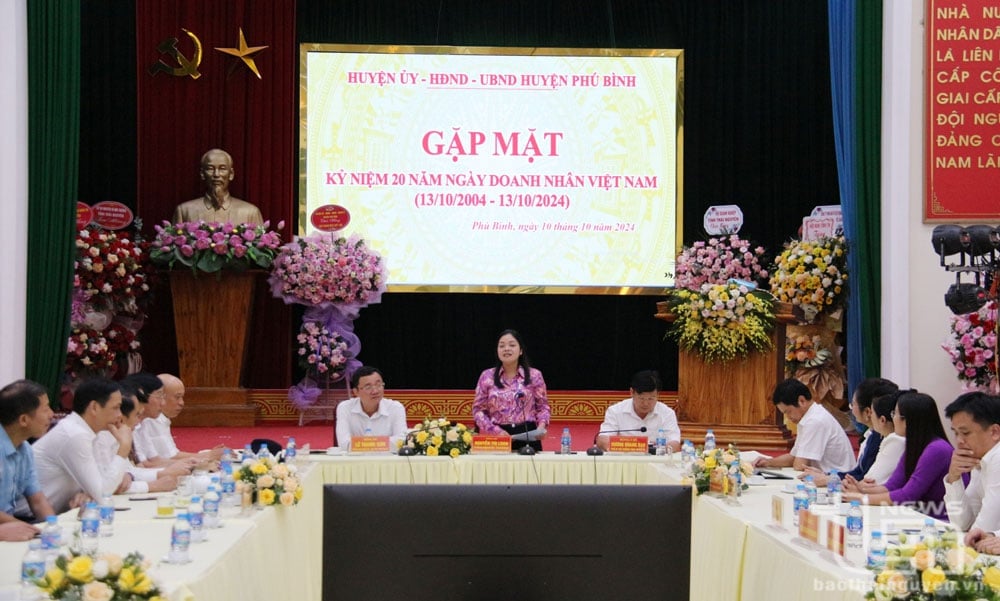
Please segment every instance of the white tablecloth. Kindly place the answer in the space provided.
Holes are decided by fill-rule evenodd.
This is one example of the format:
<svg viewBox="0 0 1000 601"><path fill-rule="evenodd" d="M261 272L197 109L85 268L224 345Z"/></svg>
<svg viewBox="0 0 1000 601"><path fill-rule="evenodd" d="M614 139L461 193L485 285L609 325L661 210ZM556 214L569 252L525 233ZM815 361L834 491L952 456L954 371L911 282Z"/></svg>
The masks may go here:
<svg viewBox="0 0 1000 601"><path fill-rule="evenodd" d="M320 601L322 579L322 486L326 483L543 484L678 484L682 474L671 458L648 456L589 456L582 454L563 456L545 453L530 457L514 455L443 457L351 456L311 456L303 459L305 495L299 506L267 508L242 517L233 508L224 512L225 528L210 530L207 542L191 544L192 563L176 566L161 561L168 551L172 521L154 519L156 501L131 501L118 496L118 504L129 509L117 512L114 537L100 539L101 549L123 554L138 550L155 563L151 569L171 601L220 601L254 599L287 599ZM790 524L790 496L782 491L784 481L748 490L736 505L706 495L694 499L692 521L691 600L751 600L800 599L861 600L871 579L870 574L797 537ZM0 543L0 599L17 599L19 566L28 543ZM876 526L885 519L918 522L922 516L904 508L870 508L865 519ZM771 524L771 499L775 496L786 500L786 523L782 528ZM59 516L68 533L77 521L75 511ZM840 519L833 511L825 510L829 518Z"/></svg>

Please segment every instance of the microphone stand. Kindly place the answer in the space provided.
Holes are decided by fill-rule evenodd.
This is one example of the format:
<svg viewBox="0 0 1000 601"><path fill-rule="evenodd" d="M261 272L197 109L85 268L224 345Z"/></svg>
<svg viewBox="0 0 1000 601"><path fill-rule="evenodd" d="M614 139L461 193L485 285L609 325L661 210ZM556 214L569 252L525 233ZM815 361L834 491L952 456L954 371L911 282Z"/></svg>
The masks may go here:
<svg viewBox="0 0 1000 601"><path fill-rule="evenodd" d="M597 438L603 434L620 434L624 432L646 432L647 430L646 425L639 428L610 430L606 431L600 431L596 434L595 434L593 446L587 449L586 453L590 456L600 456L606 452L597 445Z"/></svg>
<svg viewBox="0 0 1000 601"><path fill-rule="evenodd" d="M532 455L536 454L535 448L530 444L531 442L528 438L528 431L526 415L526 410L527 398L523 390L519 390L516 396L521 398L522 404L522 423L525 435L525 445L519 448L518 454L523 455Z"/></svg>

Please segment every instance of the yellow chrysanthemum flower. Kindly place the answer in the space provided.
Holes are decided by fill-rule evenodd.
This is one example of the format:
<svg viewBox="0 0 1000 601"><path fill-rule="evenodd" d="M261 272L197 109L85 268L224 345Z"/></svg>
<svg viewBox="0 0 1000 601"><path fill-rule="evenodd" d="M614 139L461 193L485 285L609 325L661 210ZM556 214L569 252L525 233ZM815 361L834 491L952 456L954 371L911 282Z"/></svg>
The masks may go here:
<svg viewBox="0 0 1000 601"><path fill-rule="evenodd" d="M461 454L460 450L456 447L454 447L449 451L449 455L453 458L457 457Z"/></svg>
<svg viewBox="0 0 1000 601"><path fill-rule="evenodd" d="M437 447L435 446L428 446L426 449L426 455L429 456L438 456L439 452Z"/></svg>
<svg viewBox="0 0 1000 601"><path fill-rule="evenodd" d="M276 495L273 489L263 489L258 492L258 499L262 505L271 505L274 503Z"/></svg>

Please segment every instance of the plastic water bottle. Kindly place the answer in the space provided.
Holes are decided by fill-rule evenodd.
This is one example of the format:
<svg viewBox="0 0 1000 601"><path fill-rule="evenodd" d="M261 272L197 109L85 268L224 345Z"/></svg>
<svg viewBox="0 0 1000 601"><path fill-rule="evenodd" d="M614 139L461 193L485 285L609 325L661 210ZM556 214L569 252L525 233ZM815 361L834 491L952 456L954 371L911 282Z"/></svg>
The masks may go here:
<svg viewBox="0 0 1000 601"><path fill-rule="evenodd" d="M296 458L297 452L297 448L296 441L294 437L289 437L286 446L284 454L284 461L287 463L294 463Z"/></svg>
<svg viewBox="0 0 1000 601"><path fill-rule="evenodd" d="M690 440L684 440L682 445L681 456L682 468L689 468L692 466L694 459L694 447Z"/></svg>
<svg viewBox="0 0 1000 601"><path fill-rule="evenodd" d="M192 496L190 504L188 508L189 521L190 525L190 542L201 542L205 540L204 521L205 516L204 509L200 496Z"/></svg>
<svg viewBox="0 0 1000 601"><path fill-rule="evenodd" d="M813 476L807 474L804 479L804 487L808 497L810 506L817 505L818 491Z"/></svg>
<svg viewBox="0 0 1000 601"><path fill-rule="evenodd" d="M113 535L114 531L115 506L111 495L105 495L101 497L99 506L100 526L100 536L105 537L109 537Z"/></svg>
<svg viewBox="0 0 1000 601"><path fill-rule="evenodd" d="M704 442L704 451L708 452L716 448L716 439L714 433L712 429L708 429L706 432Z"/></svg>
<svg viewBox="0 0 1000 601"><path fill-rule="evenodd" d="M234 458L232 451L228 447L224 447L220 460L220 472L231 474L233 469L232 465Z"/></svg>
<svg viewBox="0 0 1000 601"><path fill-rule="evenodd" d="M245 444L241 463L244 465L251 463L256 457L256 455L253 450L251 443Z"/></svg>
<svg viewBox="0 0 1000 601"><path fill-rule="evenodd" d="M191 527L188 513L181 512L178 513L172 528L170 558L171 563L186 563L190 561L189 554L189 548L191 541Z"/></svg>
<svg viewBox="0 0 1000 601"><path fill-rule="evenodd" d="M81 520L81 549L83 553L91 555L97 554L98 546L98 539L100 535L100 525L101 523L100 514L97 503L92 501L86 503Z"/></svg>
<svg viewBox="0 0 1000 601"><path fill-rule="evenodd" d="M842 483L836 470L830 470L827 485L827 493L829 502L835 507L838 507L842 501Z"/></svg>
<svg viewBox="0 0 1000 601"><path fill-rule="evenodd" d="M938 533L935 521L931 518L925 518L923 527L921 533L921 541L929 548L933 547L938 539Z"/></svg>
<svg viewBox="0 0 1000 601"><path fill-rule="evenodd" d="M845 557L859 565L864 558L864 536L863 513L858 500L851 500L846 520L845 545Z"/></svg>
<svg viewBox="0 0 1000 601"><path fill-rule="evenodd" d="M656 448L656 456L666 456L666 445L667 445L665 432L663 428L659 428L658 430L655 444Z"/></svg>
<svg viewBox="0 0 1000 601"><path fill-rule="evenodd" d="M869 569L880 570L886 566L886 543L882 536L881 531L872 531L871 538L869 545L868 558L867 564Z"/></svg>
<svg viewBox="0 0 1000 601"><path fill-rule="evenodd" d="M572 442L570 430L568 427L564 427L561 437L560 442L560 454L571 454L572 450Z"/></svg>
<svg viewBox="0 0 1000 601"><path fill-rule="evenodd" d="M45 576L46 568L46 557L42 550L41 541L36 539L30 541L28 549L22 559L21 574L21 599L40 599L45 598L41 591L33 582Z"/></svg>
<svg viewBox="0 0 1000 601"><path fill-rule="evenodd" d="M208 487L203 500L204 518L204 524L206 528L217 528L221 525L219 517L220 500L220 496L217 491L217 486L213 484Z"/></svg>
<svg viewBox="0 0 1000 601"><path fill-rule="evenodd" d="M41 532L41 547L44 554L53 560L58 556L62 543L62 529L58 522L58 516L51 515L46 518L46 522Z"/></svg>
<svg viewBox="0 0 1000 601"><path fill-rule="evenodd" d="M269 449L267 444L262 443L259 448L256 457L259 460L264 461L268 460L273 459L273 456Z"/></svg>
<svg viewBox="0 0 1000 601"><path fill-rule="evenodd" d="M236 500L236 492L235 479L231 473L223 473L221 481L221 504L225 507L232 507L237 505Z"/></svg>
<svg viewBox="0 0 1000 601"><path fill-rule="evenodd" d="M802 483L798 483L796 489L793 499L793 527L798 528L800 520L799 514L800 510L808 510L810 505L809 497L804 484Z"/></svg>

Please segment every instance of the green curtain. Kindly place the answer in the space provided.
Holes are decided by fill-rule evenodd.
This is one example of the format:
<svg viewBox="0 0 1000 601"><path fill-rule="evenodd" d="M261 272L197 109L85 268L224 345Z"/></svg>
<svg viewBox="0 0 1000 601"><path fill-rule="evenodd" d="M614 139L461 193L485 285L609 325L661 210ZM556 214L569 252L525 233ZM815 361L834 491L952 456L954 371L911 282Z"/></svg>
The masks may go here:
<svg viewBox="0 0 1000 601"><path fill-rule="evenodd" d="M75 205L77 191L79 144L80 52L80 8L78 2L62 0L31 0L27 5L28 45L28 142L29 146L27 303L26 320L26 377L41 383L50 391L50 401L57 402L69 331L69 311L72 288L75 247Z"/></svg>
<svg viewBox="0 0 1000 601"><path fill-rule="evenodd" d="M859 1L856 5L857 14L856 25L857 52L855 97L856 115L856 140L855 171L857 179L857 227L860 234L852 250L863 258L856 273L852 274L853 284L860 291L861 321L848 327L858 327L863 348L863 377L876 377L880 374L881 246L880 188L881 168L881 105L883 1Z"/></svg>

